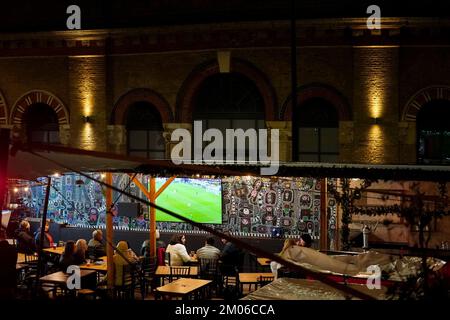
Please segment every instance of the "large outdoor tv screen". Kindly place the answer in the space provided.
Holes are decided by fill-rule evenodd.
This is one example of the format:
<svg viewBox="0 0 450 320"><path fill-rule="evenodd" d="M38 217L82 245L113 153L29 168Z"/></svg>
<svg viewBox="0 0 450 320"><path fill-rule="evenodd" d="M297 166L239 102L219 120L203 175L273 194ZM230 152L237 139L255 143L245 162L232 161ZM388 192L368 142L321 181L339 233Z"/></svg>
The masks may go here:
<svg viewBox="0 0 450 320"><path fill-rule="evenodd" d="M222 224L222 191L220 179L201 179L177 178L157 197L156 204L162 207L184 216L196 222L211 224ZM180 222L182 221L158 210L156 212L156 220L163 222ZM167 178L157 178L156 182L157 190L163 185Z"/></svg>

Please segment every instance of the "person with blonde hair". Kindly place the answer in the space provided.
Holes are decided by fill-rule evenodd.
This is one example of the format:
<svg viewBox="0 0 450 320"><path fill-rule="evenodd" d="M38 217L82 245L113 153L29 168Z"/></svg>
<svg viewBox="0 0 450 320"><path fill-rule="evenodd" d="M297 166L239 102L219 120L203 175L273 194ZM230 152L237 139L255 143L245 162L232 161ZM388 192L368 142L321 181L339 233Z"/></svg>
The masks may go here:
<svg viewBox="0 0 450 320"><path fill-rule="evenodd" d="M30 230L30 223L26 220L22 220L19 225L19 229L16 231L17 247L19 253L29 254L33 254L36 250L36 245L35 240Z"/></svg>
<svg viewBox="0 0 450 320"><path fill-rule="evenodd" d="M119 241L116 248L116 251L113 257L114 265L114 282L116 286L120 286L127 285L123 281L124 267L131 264L132 265L138 262L136 256L128 246L127 241Z"/></svg>
<svg viewBox="0 0 450 320"><path fill-rule="evenodd" d="M86 253L88 249L87 241L84 239L78 239L76 243L75 244L75 251L74 255L75 259L75 262L77 265L82 264L86 262Z"/></svg>
<svg viewBox="0 0 450 320"><path fill-rule="evenodd" d="M291 239L285 239L282 250L281 251L278 255L283 256L286 251L293 246L299 245L297 244L299 243L295 240L290 238ZM274 275L275 279L277 278L278 274L278 268L279 270L282 266L281 264L275 261L270 262L270 266L271 270Z"/></svg>

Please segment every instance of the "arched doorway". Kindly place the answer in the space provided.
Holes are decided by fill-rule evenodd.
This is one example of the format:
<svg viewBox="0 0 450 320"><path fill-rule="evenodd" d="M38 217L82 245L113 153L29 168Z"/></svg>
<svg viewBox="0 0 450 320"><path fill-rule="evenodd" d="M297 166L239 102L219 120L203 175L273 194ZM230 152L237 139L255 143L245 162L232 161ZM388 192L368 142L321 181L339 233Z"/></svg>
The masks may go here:
<svg viewBox="0 0 450 320"><path fill-rule="evenodd" d="M33 103L25 111L23 119L25 126L26 135L29 142L33 142L55 144L59 144L60 142L58 117L53 108L46 104L42 103Z"/></svg>
<svg viewBox="0 0 450 320"><path fill-rule="evenodd" d="M148 102L144 101L140 101L130 105L126 113L127 148L127 155L136 156L154 159L165 159L165 143L163 135L163 128L161 116L155 106Z"/></svg>
<svg viewBox="0 0 450 320"><path fill-rule="evenodd" d="M226 135L226 129L242 129L245 131L252 128L257 130L265 127L265 108L263 98L256 85L247 77L239 73L232 72L230 73L220 73L214 74L205 79L200 86L194 98L194 109L192 117L193 121L201 121L203 131L212 128L220 129L224 138ZM248 159L249 151L253 148L257 149L257 145L251 146L246 140L245 154Z"/></svg>
<svg viewBox="0 0 450 320"><path fill-rule="evenodd" d="M338 162L339 158L339 116L337 110L331 103L324 99L319 97L314 97L303 102L294 109L293 118L293 155L294 161L319 162Z"/></svg>
<svg viewBox="0 0 450 320"><path fill-rule="evenodd" d="M209 61L197 66L189 75L184 82L178 93L175 114L177 122L185 123L189 123L193 121L193 116L197 105L196 101L199 92L202 88L207 80L214 75L229 77L233 78L237 75L241 75L251 82L254 87L256 87L259 94L263 102L263 108L266 121L273 121L277 119L276 116L277 101L275 91L267 76L260 70L248 61L233 58L231 61L231 73L221 73L218 65L217 60Z"/></svg>
<svg viewBox="0 0 450 320"><path fill-rule="evenodd" d="M423 164L450 164L450 101L441 99L442 100L432 100L422 106L417 115L416 119L417 141L417 162Z"/></svg>

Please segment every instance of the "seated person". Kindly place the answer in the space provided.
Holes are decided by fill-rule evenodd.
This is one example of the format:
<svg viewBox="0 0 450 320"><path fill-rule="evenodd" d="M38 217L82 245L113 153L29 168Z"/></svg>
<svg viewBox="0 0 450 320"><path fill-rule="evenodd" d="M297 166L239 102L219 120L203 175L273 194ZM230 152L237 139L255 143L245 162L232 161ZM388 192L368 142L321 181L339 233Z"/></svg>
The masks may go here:
<svg viewBox="0 0 450 320"><path fill-rule="evenodd" d="M142 245L141 250L141 256L143 256L146 258L150 257L150 240L145 240ZM159 230L156 230L156 250L158 250L160 248L165 248L165 245L163 241L159 240L160 238L160 234Z"/></svg>
<svg viewBox="0 0 450 320"><path fill-rule="evenodd" d="M103 238L103 235L101 230L95 230L92 234L92 239L89 240L88 247L88 254L89 258L94 259L102 257L106 255L106 251L105 246L102 242Z"/></svg>
<svg viewBox="0 0 450 320"><path fill-rule="evenodd" d="M222 250L220 259L222 263L221 270L223 274L233 274L236 267L240 272L243 266L244 259L243 251L238 248L235 244L231 242L226 239L222 239L222 244L223 242L225 246ZM225 234L231 236L230 232L226 231Z"/></svg>
<svg viewBox="0 0 450 320"><path fill-rule="evenodd" d="M71 265L76 265L75 252L75 245L74 241L67 241L65 246L64 251L60 258L59 262L59 266L61 271L66 272L68 267Z"/></svg>
<svg viewBox="0 0 450 320"><path fill-rule="evenodd" d="M214 238L210 236L206 238L205 245L197 250L196 254L198 259L219 259L220 257L220 250L214 246Z"/></svg>
<svg viewBox="0 0 450 320"><path fill-rule="evenodd" d="M84 264L86 261L86 253L88 249L88 246L86 240L82 239L78 239L75 245L75 251L74 255L75 259L75 264L79 265L80 264Z"/></svg>
<svg viewBox="0 0 450 320"><path fill-rule="evenodd" d="M181 266L189 262L194 262L194 261L187 252L185 245L186 240L185 235L175 234L171 239L170 243L167 247L166 252L170 254L170 266Z"/></svg>
<svg viewBox="0 0 450 320"><path fill-rule="evenodd" d="M30 230L30 225L28 221L26 220L22 220L19 225L19 229L16 231L17 247L19 253L22 253L30 255L36 252L36 245L35 240Z"/></svg>
<svg viewBox="0 0 450 320"><path fill-rule="evenodd" d="M116 251L113 257L114 265L114 282L115 286L120 286L125 285L123 282L123 278L124 266L129 265L135 265L138 261L137 257L131 249L130 250L126 241L119 241L119 242L116 248Z"/></svg>
<svg viewBox="0 0 450 320"><path fill-rule="evenodd" d="M139 257L136 254L132 249L128 241L125 241L127 245L128 248L127 253L127 258L134 263L135 262L139 261Z"/></svg>
<svg viewBox="0 0 450 320"><path fill-rule="evenodd" d="M303 233L300 238L296 243L298 245L302 247L306 247L310 248L312 245L312 240L311 236L307 233Z"/></svg>
<svg viewBox="0 0 450 320"><path fill-rule="evenodd" d="M42 246L40 243L41 234L41 230L38 231L35 236L35 242L37 247L40 247L44 249L46 248L50 248L52 247L54 243L53 238L49 231L50 227L50 223L48 219L45 224L44 235Z"/></svg>

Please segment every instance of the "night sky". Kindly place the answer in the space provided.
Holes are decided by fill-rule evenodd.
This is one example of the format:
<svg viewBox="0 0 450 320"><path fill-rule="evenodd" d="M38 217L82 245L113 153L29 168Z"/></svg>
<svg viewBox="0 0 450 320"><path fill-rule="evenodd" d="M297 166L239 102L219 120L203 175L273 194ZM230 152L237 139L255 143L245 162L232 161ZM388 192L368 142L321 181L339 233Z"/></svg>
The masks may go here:
<svg viewBox="0 0 450 320"><path fill-rule="evenodd" d="M82 29L133 27L139 27L169 24L183 24L253 20L273 20L288 19L292 17L291 0L228 0L224 1L214 0L75 0L56 0L50 1L19 0L10 2L3 1L0 5L0 32L18 32L31 31L66 30L66 8L73 3L81 6L82 16ZM339 1L323 0L296 0L296 19L343 17L367 17L366 9L370 5L375 4L380 6L382 16L450 17L450 1L444 0L410 1L406 0L343 0Z"/></svg>

